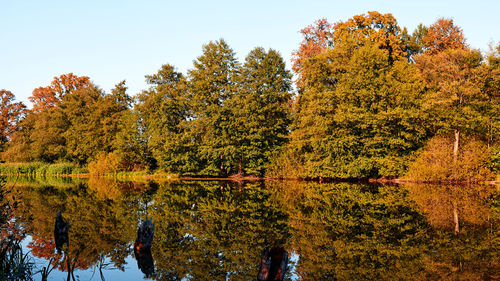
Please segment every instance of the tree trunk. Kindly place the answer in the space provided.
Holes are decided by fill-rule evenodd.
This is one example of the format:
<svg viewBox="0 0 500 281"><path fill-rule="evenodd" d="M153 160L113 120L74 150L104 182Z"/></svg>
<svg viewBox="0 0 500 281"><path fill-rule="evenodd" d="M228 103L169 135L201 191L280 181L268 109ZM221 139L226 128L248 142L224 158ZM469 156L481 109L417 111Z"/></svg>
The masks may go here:
<svg viewBox="0 0 500 281"><path fill-rule="evenodd" d="M455 227L454 232L455 235L458 235L459 233L459 220L457 207L455 203L452 203L453 207L453 215Z"/></svg>
<svg viewBox="0 0 500 281"><path fill-rule="evenodd" d="M453 152L453 159L454 163L456 163L458 158L459 142L460 135L460 131L457 129L455 129L455 138Z"/></svg>

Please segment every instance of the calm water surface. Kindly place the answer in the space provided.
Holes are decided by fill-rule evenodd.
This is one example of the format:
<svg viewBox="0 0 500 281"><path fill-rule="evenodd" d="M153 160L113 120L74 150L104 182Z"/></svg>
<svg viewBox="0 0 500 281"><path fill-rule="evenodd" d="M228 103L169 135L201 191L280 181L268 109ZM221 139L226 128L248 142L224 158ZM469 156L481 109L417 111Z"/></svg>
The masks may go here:
<svg viewBox="0 0 500 281"><path fill-rule="evenodd" d="M266 245L283 247L292 255L285 280L500 280L500 238L499 233L500 211L500 191L493 186L383 185L343 183L283 182L261 182L243 183L208 181L126 182L98 179L10 178L2 189L1 248L19 242L28 261L33 263L31 273L26 279L42 280L41 270L55 268L47 275L50 280L100 280L256 280L261 252ZM146 218L152 218L155 228L151 250L137 256L134 252L137 229ZM58 211L69 221L68 242L57 252L54 237L54 227Z"/></svg>

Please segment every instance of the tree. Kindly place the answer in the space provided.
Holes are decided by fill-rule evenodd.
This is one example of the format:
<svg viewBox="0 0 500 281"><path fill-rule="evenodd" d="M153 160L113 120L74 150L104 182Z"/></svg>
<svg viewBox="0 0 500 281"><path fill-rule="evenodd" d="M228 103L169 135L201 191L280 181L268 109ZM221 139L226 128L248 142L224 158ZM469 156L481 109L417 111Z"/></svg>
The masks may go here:
<svg viewBox="0 0 500 281"><path fill-rule="evenodd" d="M312 25L310 25L300 31L304 38L302 42L300 43L299 48L292 53L292 67L293 71L299 75L297 83L298 87L302 89L302 80L304 75L303 71L305 71L304 66L306 60L322 52L332 45L331 39L332 35L332 25L328 23L326 19L319 19Z"/></svg>
<svg viewBox="0 0 500 281"><path fill-rule="evenodd" d="M63 74L58 77L55 77L50 86L36 88L29 99L33 104L33 111L39 111L43 109L55 107L61 100L63 96L71 92L71 91L89 86L91 84L89 78L85 76L78 77L72 73Z"/></svg>
<svg viewBox="0 0 500 281"><path fill-rule="evenodd" d="M406 56L405 49L406 49L401 37L401 29L392 14L383 14L371 10L368 14L356 15L344 22L336 23L333 28L334 30L332 34L333 47L348 55L358 47L362 46L367 43L373 43L379 48L387 51L388 58L390 63L398 60ZM340 48L342 46L345 48Z"/></svg>
<svg viewBox="0 0 500 281"><path fill-rule="evenodd" d="M63 135L70 125L70 124L63 111L58 107L54 107L52 108L40 109L40 111L30 111L26 118L22 121L23 131L28 139L28 149L29 159L39 161L52 163L58 160L66 160L67 153L66 140Z"/></svg>
<svg viewBox="0 0 500 281"><path fill-rule="evenodd" d="M482 57L479 51L459 48L460 49L447 49L437 53L429 52L415 57L416 64L419 69L428 89L425 98L425 108L435 116L434 124L436 133L445 133L453 131L455 138L453 152L455 162L458 156L460 136L461 132L465 132L470 133L478 130L478 125L481 114L478 106L481 101L488 99L487 93L481 91L479 80L481 68Z"/></svg>
<svg viewBox="0 0 500 281"><path fill-rule="evenodd" d="M83 89L91 86L89 78L85 76L80 77L70 73L55 77L50 86L36 88L29 99L33 104L33 108L27 111L24 119L18 123L19 129L13 136L9 147L3 156L6 160L13 161L27 161L34 160L48 162L67 159L66 142L63 133L68 129L69 123L63 111L59 107L63 97L78 89Z"/></svg>
<svg viewBox="0 0 500 281"><path fill-rule="evenodd" d="M0 140L0 150L4 151L4 148L7 143L12 137L14 133L18 128L18 124L25 114L26 110L26 106L21 102L14 102L15 98L14 94L9 91L2 89L0 92L0 129L1 133Z"/></svg>
<svg viewBox="0 0 500 281"><path fill-rule="evenodd" d="M304 28L301 32L305 39L301 42L298 50L292 53L293 70L299 75L297 83L300 90L305 87L304 83L308 78L306 77L311 70L306 66L307 60L319 54L328 49L336 50L336 58L339 62L343 58L345 64L352 53L353 50L367 43L374 43L380 48L388 51L390 60L392 62L406 56L406 47L403 41L401 30L392 14L382 14L375 11L371 11L366 14L356 15L344 22L341 21L332 25L328 23L325 19L321 19L315 22L315 24ZM337 64L337 70L343 72L342 63Z"/></svg>
<svg viewBox="0 0 500 281"><path fill-rule="evenodd" d="M447 49L463 49L467 48L462 30L462 29L454 25L453 20L451 19L440 18L426 30L425 35L421 39L422 45L423 43L425 49L425 53L430 54L434 54L438 53Z"/></svg>
<svg viewBox="0 0 500 281"><path fill-rule="evenodd" d="M64 96L58 108L61 110L69 124L66 130L62 134L66 142L66 147L69 159L78 163L83 164L87 163L95 157L100 152L110 153L113 149L113 143L119 131L119 122L123 113L129 109L131 99L126 93L125 81L118 83L112 93L107 96L102 90L95 86L90 86L72 91Z"/></svg>
<svg viewBox="0 0 500 281"><path fill-rule="evenodd" d="M176 72L173 66L166 64L156 74L146 76L147 83L151 85L149 89L139 94L136 109L140 117L140 122L142 133L142 137L145 141L149 150L160 168L169 172L180 172L187 173L196 171L197 167L194 145L195 145L189 137L188 122L191 112L188 106L189 98L186 78L180 72Z"/></svg>
<svg viewBox="0 0 500 281"><path fill-rule="evenodd" d="M118 123L119 129L112 144L113 149L121 158L127 171L141 170L145 168L156 167L156 162L147 148L147 141L143 136L139 127L139 114L136 109L124 111Z"/></svg>
<svg viewBox="0 0 500 281"><path fill-rule="evenodd" d="M309 59L304 63L303 90L298 96L294 108L295 118L288 151L293 159L299 159L304 173L303 177L336 177L341 178L400 175L405 168L405 160L416 149L421 146L426 136L426 132L422 125L422 116L419 112L419 101L423 90L422 83L415 68L408 63L405 44L399 26L392 15L369 11L368 15L360 15L334 25L332 35L332 47Z"/></svg>
<svg viewBox="0 0 500 281"><path fill-rule="evenodd" d="M497 112L500 112L500 43L498 43L496 47L491 46L491 48L487 56L487 64L483 64L483 67L480 79L481 85L481 92L487 94L487 99L483 100L481 107L481 111L483 119L481 123L484 124L483 132L486 137L486 141L489 146L496 144L500 141L500 117Z"/></svg>
<svg viewBox="0 0 500 281"><path fill-rule="evenodd" d="M406 28L403 29L402 34L402 39L406 45L406 50L407 56L409 61L414 62L413 57L423 52L425 47L422 41L423 37L427 34L429 28L423 25L424 24L419 24L413 33L410 36Z"/></svg>
<svg viewBox="0 0 500 281"><path fill-rule="evenodd" d="M232 129L231 110L227 102L236 93L236 79L240 66L233 51L223 39L203 45L203 54L194 61L194 68L189 71L191 102L193 119L190 123L191 139L198 144L198 155L202 174L215 176L226 175L231 172L231 164L239 161L236 152L236 144L231 142Z"/></svg>
<svg viewBox="0 0 500 281"><path fill-rule="evenodd" d="M291 74L285 67L285 62L278 52L271 49L266 51L262 48L255 48L247 56L239 77L239 91L229 103L233 111L234 125L232 137L237 144L237 150L239 155L238 164L238 173L262 175L268 161L287 140L288 132L291 121L291 110L290 106L291 92Z"/></svg>

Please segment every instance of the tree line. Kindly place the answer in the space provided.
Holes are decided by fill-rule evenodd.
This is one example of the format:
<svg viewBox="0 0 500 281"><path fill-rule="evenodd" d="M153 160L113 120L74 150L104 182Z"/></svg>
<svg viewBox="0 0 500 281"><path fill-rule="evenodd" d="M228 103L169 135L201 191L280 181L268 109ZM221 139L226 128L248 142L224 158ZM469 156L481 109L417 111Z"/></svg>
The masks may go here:
<svg viewBox="0 0 500 281"><path fill-rule="evenodd" d="M302 30L303 40L293 54L292 68L296 75L295 92L292 83L292 75L278 51L259 47L252 50L241 64L237 59L234 52L224 40L213 41L203 46L201 55L194 60L192 68L185 74L178 72L174 66L165 64L154 74L145 76L149 87L132 98L123 80L110 93L106 93L86 77L69 74L59 76L48 86L35 89L30 99L34 106L29 110L8 91L2 89L1 120L2 138L0 142L3 161L16 162L38 161L47 162L71 162L87 166L97 173L121 170L158 170L185 175L221 176L240 175L311 178L355 178L405 175L409 169L415 177L423 177L425 167L444 166L445 179L464 176L446 172L463 165L468 178L486 178L499 169L500 95L500 44L485 55L468 45L461 29L449 19L440 19L429 26L419 25L413 33L401 28L391 14L370 12L333 24L323 18ZM435 152L450 148L446 164Z"/></svg>

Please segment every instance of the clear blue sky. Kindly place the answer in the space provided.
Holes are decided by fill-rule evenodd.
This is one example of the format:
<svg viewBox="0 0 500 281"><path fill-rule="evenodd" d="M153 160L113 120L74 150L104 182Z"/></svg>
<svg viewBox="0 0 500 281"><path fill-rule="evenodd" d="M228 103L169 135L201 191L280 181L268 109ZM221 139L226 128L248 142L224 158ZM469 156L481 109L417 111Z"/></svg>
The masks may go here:
<svg viewBox="0 0 500 281"><path fill-rule="evenodd" d="M402 27L407 27L410 32L420 23L430 25L439 17L453 18L456 25L462 27L471 47L487 50L489 42L500 42L500 0L454 1L425 0L421 1L323 1L316 0L294 1L253 0L249 1L133 1L119 0L56 1L0 0L0 88L12 91L19 100L26 102L34 88L48 85L55 76L69 72L90 77L93 82L108 91L118 82L125 79L132 96L147 87L144 81L144 75L155 73L163 63L171 63L184 73L192 67L192 61L201 54L202 45L212 40L224 38L233 49L241 62L251 49L258 46L279 50L290 68L291 53L301 41L299 30L320 18L326 18L331 22L343 21L354 15L373 10L394 15Z"/></svg>

